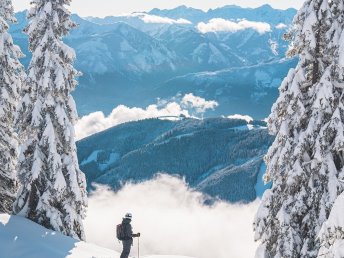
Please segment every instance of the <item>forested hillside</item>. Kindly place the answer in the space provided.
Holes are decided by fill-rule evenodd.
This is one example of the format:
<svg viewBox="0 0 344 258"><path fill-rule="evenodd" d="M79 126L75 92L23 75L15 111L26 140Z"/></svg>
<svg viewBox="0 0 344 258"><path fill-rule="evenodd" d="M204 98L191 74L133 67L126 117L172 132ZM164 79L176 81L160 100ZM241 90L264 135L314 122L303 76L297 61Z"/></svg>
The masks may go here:
<svg viewBox="0 0 344 258"><path fill-rule="evenodd" d="M222 118L200 120L194 119L184 119L180 121L175 121L152 119L123 124L89 137L78 142L78 155L81 168L85 173L88 180L88 186L90 190L92 183L105 184L116 190L120 188L123 183L129 182L138 182L150 179L158 173L164 173L182 176L193 187L213 197L217 197L234 202L248 202L253 200L257 197L255 187L258 181L263 180L257 177L263 164L262 159L273 139L261 125L261 121L249 125L245 120L235 120Z"/></svg>

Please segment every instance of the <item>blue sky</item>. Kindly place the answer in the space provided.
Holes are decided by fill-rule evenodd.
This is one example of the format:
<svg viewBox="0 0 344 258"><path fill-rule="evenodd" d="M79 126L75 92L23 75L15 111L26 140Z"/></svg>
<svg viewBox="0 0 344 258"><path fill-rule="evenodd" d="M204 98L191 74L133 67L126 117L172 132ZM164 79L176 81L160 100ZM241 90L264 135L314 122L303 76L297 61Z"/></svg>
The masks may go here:
<svg viewBox="0 0 344 258"><path fill-rule="evenodd" d="M215 8L230 4L234 4L246 7L256 7L267 3L274 7L274 8L285 9L289 7L299 8L305 0L227 0L126 0L122 1L116 0L73 0L71 8L72 11L82 16L94 16L103 17L109 15L116 15L138 11L147 11L156 7L161 9L166 8L173 8L181 5L185 5L196 8L207 10L210 8ZM30 0L12 0L16 10L19 11L28 8Z"/></svg>

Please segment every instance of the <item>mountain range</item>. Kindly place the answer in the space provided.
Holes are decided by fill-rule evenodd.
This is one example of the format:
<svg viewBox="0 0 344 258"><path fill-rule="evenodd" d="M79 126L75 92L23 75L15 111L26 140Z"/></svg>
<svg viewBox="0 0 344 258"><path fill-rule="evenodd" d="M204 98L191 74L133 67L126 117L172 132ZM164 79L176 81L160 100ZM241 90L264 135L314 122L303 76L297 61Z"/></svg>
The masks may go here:
<svg viewBox="0 0 344 258"><path fill-rule="evenodd" d="M206 12L184 6L169 10L154 9L149 12L142 12L102 18L90 17L82 18L75 14L73 18L79 25L64 41L76 50L77 57L76 66L84 75L79 79L80 85L74 93L79 113L83 115L96 111L108 113L119 104L140 107L144 107L155 102L157 98L168 100L180 93L193 93L199 96L216 100L220 104L219 109L205 115L226 115L236 113L244 113L259 118L265 118L269 112L270 108L278 93L277 87L290 68L295 66L295 60L286 60L284 56L289 44L283 40L282 36L288 29L296 12L294 9L276 10L267 5L256 8L243 8L231 5ZM26 55L22 62L27 66L30 59L26 35L21 32L27 23L25 11L16 15L18 23L10 27L15 43L19 45ZM245 109L238 108L237 103L245 103Z"/></svg>
<svg viewBox="0 0 344 258"><path fill-rule="evenodd" d="M176 121L151 119L127 123L117 126L79 141L77 145L80 168L86 175L89 191L94 183L110 186L113 190L118 190L127 182L137 183L151 179L160 173L183 177L192 188L208 195L210 200L217 198L232 202L251 202L261 195L269 185L265 186L262 180L265 169L263 158L273 139L268 133L263 122L255 121L248 123L243 120L220 118L210 118L202 120L186 118Z"/></svg>

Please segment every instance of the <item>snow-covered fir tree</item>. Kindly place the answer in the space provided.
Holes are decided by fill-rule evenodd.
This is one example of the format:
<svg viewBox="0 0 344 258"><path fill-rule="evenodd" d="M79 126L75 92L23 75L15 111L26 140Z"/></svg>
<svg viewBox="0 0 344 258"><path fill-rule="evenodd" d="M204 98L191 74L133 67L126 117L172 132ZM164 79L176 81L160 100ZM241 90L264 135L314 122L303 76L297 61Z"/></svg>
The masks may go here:
<svg viewBox="0 0 344 258"><path fill-rule="evenodd" d="M74 78L79 75L72 65L75 58L75 52L62 42L62 38L77 25L70 19L71 13L65 8L70 4L71 0L32 0L32 7L28 13L29 25L24 29L29 37L29 48L33 55L28 70L27 86L23 90L22 100L19 108L18 121L22 121L19 131L19 135L22 140L18 169L20 187L15 206L15 212L28 218L50 229L58 231L75 238L84 239L84 233L82 221L85 215L85 208L87 204L85 176L79 169L76 151L74 125L77 117L75 103L71 95L78 82Z"/></svg>
<svg viewBox="0 0 344 258"><path fill-rule="evenodd" d="M344 256L344 200L344 192L337 199L331 211L330 216L327 221L323 225L319 235L321 242L321 248L318 257L331 258L340 257ZM338 88L341 95L343 94L344 84L344 1L340 0L333 0L331 7L334 19L333 19L330 32L331 38L331 42L329 42L329 47L331 54L336 58L332 68L334 84ZM343 125L342 125L344 109L343 111L344 96L341 96L339 100L341 105L338 111L339 112L338 117L338 130L343 130ZM340 158L343 163L344 144L342 139L343 135L337 135L337 145L335 146L336 150L341 153ZM344 181L342 181L343 185Z"/></svg>
<svg viewBox="0 0 344 258"><path fill-rule="evenodd" d="M344 109L342 76L338 68L339 56L337 44L341 30L336 24L338 20L338 16L334 10L335 1L321 0L307 0L294 20L294 27L287 37L293 41L288 55L299 55L300 59L296 68L290 71L280 87L280 95L272 109L272 113L269 118L269 131L277 137L266 156L267 170L264 180L273 182L273 187L263 195L262 203L257 213L254 225L255 231L255 240L262 242L256 253L256 257L317 257L320 246L318 235L323 223L328 217L333 204L339 194L343 191L344 165Z"/></svg>
<svg viewBox="0 0 344 258"><path fill-rule="evenodd" d="M319 235L321 242L321 246L320 250L318 254L318 258L340 258L344 257L344 218L343 214L344 208L344 194L342 193L337 199L333 206L328 220L324 223Z"/></svg>
<svg viewBox="0 0 344 258"><path fill-rule="evenodd" d="M15 117L21 85L24 79L24 70L18 59L23 56L19 48L14 44L11 36L8 32L9 27L8 23L16 22L11 0L0 0L0 213L12 213L17 187L16 177L17 151L17 138L14 129Z"/></svg>

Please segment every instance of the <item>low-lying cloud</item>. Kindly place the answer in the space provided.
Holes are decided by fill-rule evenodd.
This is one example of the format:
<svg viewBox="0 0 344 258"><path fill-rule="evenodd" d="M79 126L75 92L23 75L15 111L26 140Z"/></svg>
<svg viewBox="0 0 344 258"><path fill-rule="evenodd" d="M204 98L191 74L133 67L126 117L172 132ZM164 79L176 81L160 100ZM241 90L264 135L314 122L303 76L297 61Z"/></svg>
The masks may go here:
<svg viewBox="0 0 344 258"><path fill-rule="evenodd" d="M176 117L183 116L187 117L194 116L201 114L210 109L214 109L218 106L217 102L212 100L208 101L191 93L186 95L183 97L176 97L169 102L167 101L160 101L156 104L150 105L146 108L128 107L124 105L120 105L113 109L111 113L107 116L101 111L92 113L81 118L77 123L75 127L76 135L77 139L79 140L88 136L126 122L135 121L151 118L166 117Z"/></svg>
<svg viewBox="0 0 344 258"><path fill-rule="evenodd" d="M227 118L232 119L237 119L244 120L248 123L252 122L254 120L251 116L245 115L235 114L233 115L227 116Z"/></svg>
<svg viewBox="0 0 344 258"><path fill-rule="evenodd" d="M181 179L165 175L161 175L154 179L137 185L129 184L116 193L99 186L90 196L88 213L85 223L87 241L101 246L120 251L122 246L115 238L115 228L126 212L133 212L133 230L142 234L140 241L140 251L141 255L156 254L183 255L200 258L254 257L256 246L253 240L252 224L255 212L258 207L258 201L248 205L235 205L220 201L211 206L203 205L204 196L200 193L194 191ZM137 245L137 240L135 240L131 255L136 255Z"/></svg>
<svg viewBox="0 0 344 258"><path fill-rule="evenodd" d="M128 17L137 17L143 21L144 23L161 24L192 24L192 22L186 19L181 18L177 19L173 19L171 18L154 15L149 14L145 13L138 12L134 13L126 15Z"/></svg>
<svg viewBox="0 0 344 258"><path fill-rule="evenodd" d="M236 22L231 21L220 18L215 18L213 19L212 19L207 23L202 22L197 25L197 29L202 33L217 32L236 32L248 29L252 29L256 31L260 34L263 34L271 31L271 27L268 23L243 20Z"/></svg>
<svg viewBox="0 0 344 258"><path fill-rule="evenodd" d="M75 127L77 140L79 140L88 136L107 129L114 126L127 122L132 121L136 121L144 119L160 117L165 116L178 116L183 115L187 117L190 116L187 110L183 110L179 104L175 102L171 102L161 107L157 104L151 105L145 108L139 108L135 107L131 108L124 105L120 105L113 109L109 116L105 116L101 111L92 113L81 118L77 123Z"/></svg>
<svg viewBox="0 0 344 258"><path fill-rule="evenodd" d="M289 27L287 25L283 23L279 23L278 26L277 24L275 28L280 29L285 29Z"/></svg>
<svg viewBox="0 0 344 258"><path fill-rule="evenodd" d="M195 109L196 113L203 113L207 110L210 109L212 110L216 108L219 104L215 101L214 100L208 101L203 98L195 96L191 93L189 94L187 94L182 98L181 103L184 108L188 108Z"/></svg>
<svg viewBox="0 0 344 258"><path fill-rule="evenodd" d="M188 20L180 18L181 19L172 19L170 18L153 15L144 15L141 19L146 23L164 24L192 24L192 22Z"/></svg>

